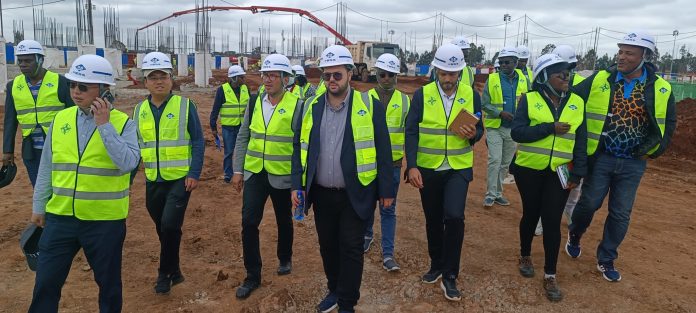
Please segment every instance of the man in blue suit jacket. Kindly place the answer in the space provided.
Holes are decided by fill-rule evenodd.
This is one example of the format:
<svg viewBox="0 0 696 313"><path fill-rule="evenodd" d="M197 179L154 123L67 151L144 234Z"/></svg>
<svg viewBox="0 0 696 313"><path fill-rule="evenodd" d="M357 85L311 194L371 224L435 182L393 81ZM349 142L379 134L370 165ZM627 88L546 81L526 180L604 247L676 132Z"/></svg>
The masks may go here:
<svg viewBox="0 0 696 313"><path fill-rule="evenodd" d="M327 90L326 94L308 99L303 108L303 119L295 136L292 169L293 206L300 204L298 194L306 190L306 203L314 207L316 226L324 269L328 282L329 293L318 305L318 311L328 312L339 306L339 312L352 312L360 296L359 291L363 268L363 238L366 221L374 212L376 200L389 207L393 201L391 148L384 110L379 102L350 88L350 75L353 64L352 57L344 46L331 46L322 53L321 66Z"/></svg>

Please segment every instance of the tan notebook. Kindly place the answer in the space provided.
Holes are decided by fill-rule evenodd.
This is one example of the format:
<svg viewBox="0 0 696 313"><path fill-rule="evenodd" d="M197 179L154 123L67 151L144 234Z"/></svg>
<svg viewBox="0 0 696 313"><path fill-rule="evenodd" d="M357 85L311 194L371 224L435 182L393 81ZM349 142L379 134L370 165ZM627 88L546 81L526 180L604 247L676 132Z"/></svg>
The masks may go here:
<svg viewBox="0 0 696 313"><path fill-rule="evenodd" d="M471 113L464 109L462 109L452 122L452 123L449 128L449 130L454 132L454 130L464 125L474 126L479 122L479 118Z"/></svg>

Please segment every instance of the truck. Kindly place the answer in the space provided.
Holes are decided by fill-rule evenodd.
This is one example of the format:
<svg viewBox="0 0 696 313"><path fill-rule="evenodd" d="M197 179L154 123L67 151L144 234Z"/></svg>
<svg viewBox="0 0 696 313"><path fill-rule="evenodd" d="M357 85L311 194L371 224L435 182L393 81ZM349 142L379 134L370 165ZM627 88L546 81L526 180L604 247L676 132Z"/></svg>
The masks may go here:
<svg viewBox="0 0 696 313"><path fill-rule="evenodd" d="M393 54L399 58L401 58L399 45L390 43L381 42L359 41L357 43L350 45L346 45L346 47L350 52L353 57L355 65L353 72L353 76L362 81L367 82L371 79L376 78L376 69L375 65L378 57L384 53L389 53Z"/></svg>

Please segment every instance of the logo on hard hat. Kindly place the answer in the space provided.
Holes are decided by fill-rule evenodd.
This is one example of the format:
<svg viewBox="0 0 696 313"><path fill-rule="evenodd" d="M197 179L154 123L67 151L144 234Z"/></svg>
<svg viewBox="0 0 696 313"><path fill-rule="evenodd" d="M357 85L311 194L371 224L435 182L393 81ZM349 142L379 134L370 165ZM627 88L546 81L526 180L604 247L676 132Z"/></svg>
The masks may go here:
<svg viewBox="0 0 696 313"><path fill-rule="evenodd" d="M18 50L22 50L25 49L25 45L20 45L16 48L18 48Z"/></svg>
<svg viewBox="0 0 696 313"><path fill-rule="evenodd" d="M271 62L268 60L267 59L264 63L264 65L269 65Z"/></svg>
<svg viewBox="0 0 696 313"><path fill-rule="evenodd" d="M326 57L331 58L335 55L331 52L330 52L326 54Z"/></svg>
<svg viewBox="0 0 696 313"><path fill-rule="evenodd" d="M638 36L634 33L632 33L627 36L629 38L634 38Z"/></svg>
<svg viewBox="0 0 696 313"><path fill-rule="evenodd" d="M155 64L159 62L159 59L155 57L153 57L150 61L151 63L155 63Z"/></svg>
<svg viewBox="0 0 696 313"><path fill-rule="evenodd" d="M397 64L393 61L389 61L389 65L395 66Z"/></svg>
<svg viewBox="0 0 696 313"><path fill-rule="evenodd" d="M78 64L80 65L75 66L75 69L78 71L82 71L86 70L86 67L82 64Z"/></svg>
<svg viewBox="0 0 696 313"><path fill-rule="evenodd" d="M458 58L454 56L452 56L449 60L450 62L454 62L453 63L458 61Z"/></svg>

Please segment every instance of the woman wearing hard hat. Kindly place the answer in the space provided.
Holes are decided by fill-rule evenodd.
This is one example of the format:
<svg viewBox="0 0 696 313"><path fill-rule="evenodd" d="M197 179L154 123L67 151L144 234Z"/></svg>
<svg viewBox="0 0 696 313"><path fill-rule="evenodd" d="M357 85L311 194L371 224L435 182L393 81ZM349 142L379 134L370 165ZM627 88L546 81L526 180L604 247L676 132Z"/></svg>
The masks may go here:
<svg viewBox="0 0 696 313"><path fill-rule="evenodd" d="M203 165L204 149L203 133L196 106L190 99L173 94L172 65L169 56L159 52L152 52L145 55L142 64L144 83L150 94L134 108L133 118L138 128L138 136L146 177L146 208L155 225L160 244L159 269L154 289L157 294L167 294L173 286L184 281L179 262L179 251L182 234L181 230L191 192L197 188Z"/></svg>
<svg viewBox="0 0 696 313"><path fill-rule="evenodd" d="M533 277L535 273L531 256L531 247L537 222L540 217L544 230L543 240L545 259L543 287L548 299L552 301L561 301L563 296L556 278L556 267L561 240L560 225L563 210L570 190L576 187L582 177L586 175L587 169L586 143L587 137L584 114L584 101L578 96L570 92L568 84L569 74L568 63L556 54L546 54L536 60L533 76L534 81L532 91L525 94L521 99L512 125L511 136L519 144L515 166L515 178L522 200L523 212L519 227L520 245L519 272L524 277Z"/></svg>
<svg viewBox="0 0 696 313"><path fill-rule="evenodd" d="M99 287L99 311L104 312L120 312L122 307L122 289L121 276L122 250L126 232L126 219L129 207L130 172L137 167L140 157L136 131L136 124L129 119L128 115L112 108L109 86L115 85L113 68L105 58L95 55L82 55L75 60L65 77L70 81L70 92L76 106L59 112L48 130L35 187L32 222L44 228L39 244L39 258L32 302L29 311L38 313L57 312L62 288L68 275L74 256L82 248L93 271L95 280Z"/></svg>

